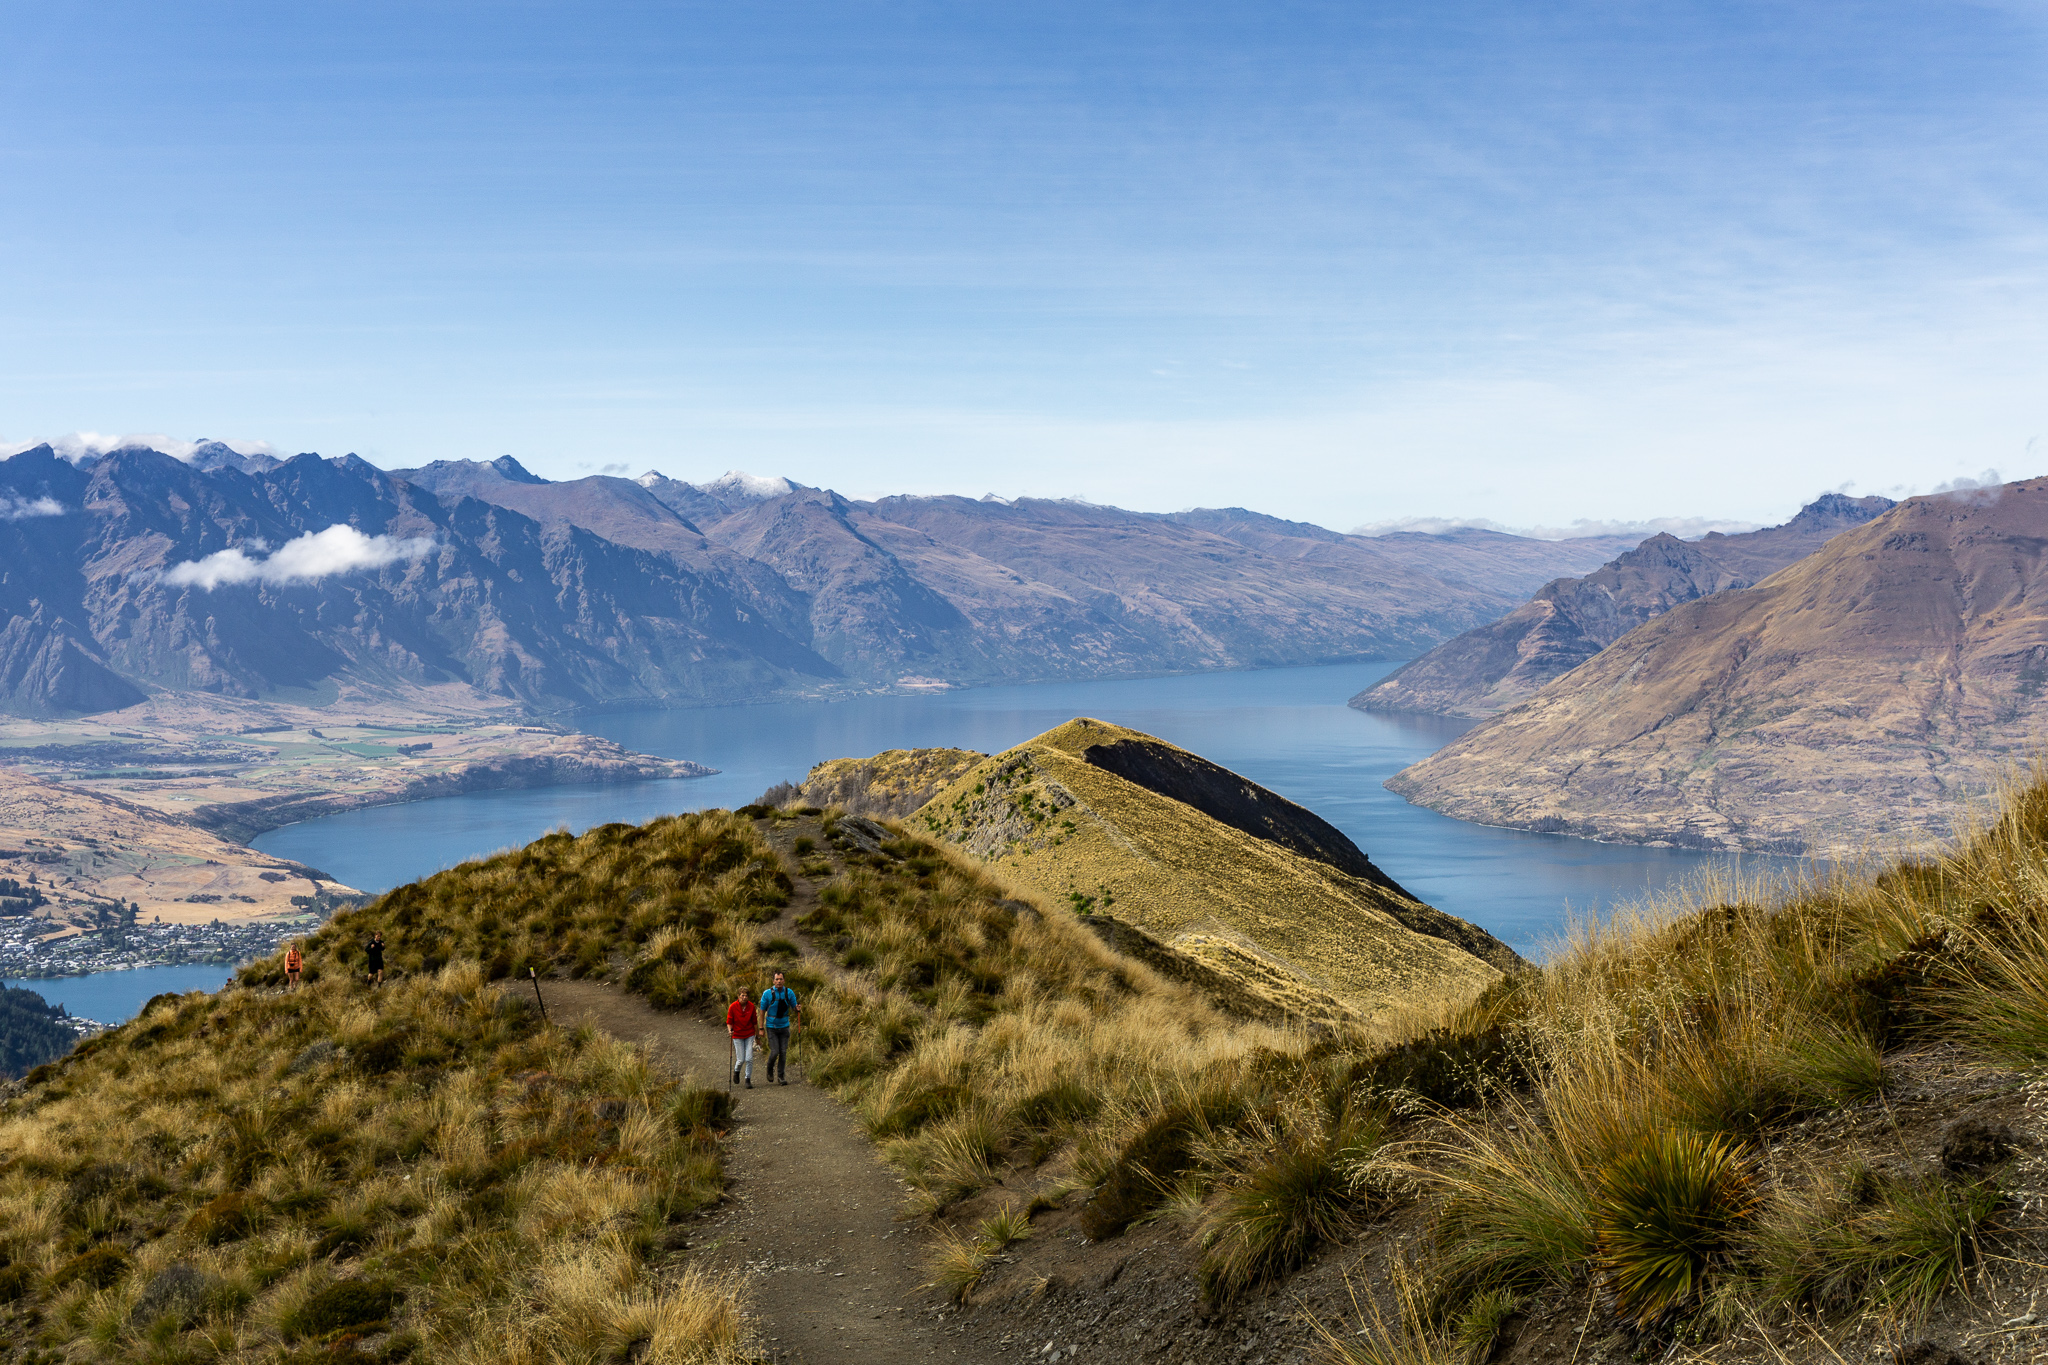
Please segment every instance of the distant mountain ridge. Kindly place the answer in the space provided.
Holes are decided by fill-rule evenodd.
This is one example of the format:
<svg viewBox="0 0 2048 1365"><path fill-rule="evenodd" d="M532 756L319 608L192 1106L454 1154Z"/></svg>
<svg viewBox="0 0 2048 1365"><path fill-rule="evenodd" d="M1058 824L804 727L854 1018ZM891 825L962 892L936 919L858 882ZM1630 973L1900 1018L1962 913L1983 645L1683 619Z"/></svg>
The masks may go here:
<svg viewBox="0 0 2048 1365"><path fill-rule="evenodd" d="M1727 590L1746 588L1819 549L1838 533L1870 521L1896 505L1880 495L1855 498L1829 492L1782 525L1739 534L1712 533L1694 542L1660 533L1587 576L1553 581L1517 610L1434 648L1351 700L1359 709L1415 711L1462 717L1484 717L1519 704L1645 622L1682 603Z"/></svg>
<svg viewBox="0 0 2048 1365"><path fill-rule="evenodd" d="M1487 721L1386 784L1412 801L1469 821L1614 839L1781 852L1882 853L1952 833L2007 766L2030 762L2048 730L2048 478L1913 498L1752 586L1686 602L1642 625L1523 704Z"/></svg>
<svg viewBox="0 0 2048 1365"><path fill-rule="evenodd" d="M348 689L385 694L458 684L541 711L690 704L914 684L963 684L1311 663L1410 654L1509 610L1536 584L1611 554L1605 542L1541 542L1487 532L1366 539L1235 510L1159 515L1043 499L890 498L865 503L784 480L734 474L700 486L658 476L544 481L509 457L385 472L356 457L244 455L210 442L184 460L137 447L74 463L42 445L0 462L0 496L43 511L0 521L0 712L40 715L116 710L162 688L318 702ZM386 547L383 559L343 572L257 575L262 556L339 524ZM226 553L241 576L209 589L164 572Z"/></svg>

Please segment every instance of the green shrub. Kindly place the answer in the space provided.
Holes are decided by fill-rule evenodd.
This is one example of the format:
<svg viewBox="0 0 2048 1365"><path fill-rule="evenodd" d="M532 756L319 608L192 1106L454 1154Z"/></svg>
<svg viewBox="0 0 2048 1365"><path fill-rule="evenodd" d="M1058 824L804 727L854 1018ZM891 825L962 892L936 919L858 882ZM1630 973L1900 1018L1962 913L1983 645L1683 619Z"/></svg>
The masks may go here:
<svg viewBox="0 0 2048 1365"><path fill-rule="evenodd" d="M218 1245L245 1238L260 1225L264 1209L261 1202L239 1191L229 1191L213 1199L194 1212L186 1223L187 1233L210 1245Z"/></svg>
<svg viewBox="0 0 2048 1365"><path fill-rule="evenodd" d="M101 1245L74 1256L59 1266L50 1277L51 1288L61 1288L73 1283L83 1282L95 1288L106 1288L117 1282L127 1271L131 1258L125 1250L113 1245Z"/></svg>
<svg viewBox="0 0 2048 1365"><path fill-rule="evenodd" d="M287 1340L320 1339L347 1333L365 1334L383 1327L404 1298L403 1293L387 1283L357 1279L347 1279L335 1283L315 1293L282 1318L279 1325Z"/></svg>
<svg viewBox="0 0 2048 1365"><path fill-rule="evenodd" d="M1755 1207L1754 1180L1741 1148L1727 1136L1677 1129L1647 1133L1636 1147L1619 1154L1601 1173L1590 1215L1601 1267L1618 1310L1643 1326L1698 1298L1714 1265L1724 1258L1738 1229Z"/></svg>

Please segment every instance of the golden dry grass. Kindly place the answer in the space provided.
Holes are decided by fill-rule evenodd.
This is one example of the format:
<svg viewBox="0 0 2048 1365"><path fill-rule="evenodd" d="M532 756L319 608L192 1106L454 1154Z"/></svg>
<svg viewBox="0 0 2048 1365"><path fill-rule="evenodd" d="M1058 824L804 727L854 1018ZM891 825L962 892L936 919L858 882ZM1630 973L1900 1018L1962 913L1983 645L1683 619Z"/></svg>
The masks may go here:
<svg viewBox="0 0 2048 1365"><path fill-rule="evenodd" d="M272 1359L285 1347L361 1337L386 1358L566 1361L625 1354L689 1363L737 1361L744 1349L735 1285L661 1271L649 1259L667 1222L719 1196L722 1180L715 1136L700 1122L706 1101L651 1072L639 1051L597 1036L544 1029L521 1009L502 1007L473 962L364 994L334 981L291 994L239 990L158 1000L131 1024L89 1042L0 1110L0 1257L18 1294L7 1331L23 1344L100 1359ZM163 1286L182 1275L195 1287L185 1301L160 1303Z"/></svg>
<svg viewBox="0 0 2048 1365"><path fill-rule="evenodd" d="M1391 892L1269 841L1249 835L1080 759L1086 745L1124 738L1151 738L1101 721L1075 720L974 766L905 822L920 834L960 847L1044 904L1114 913L1173 945L1190 936L1204 941L1216 966L1259 994L1289 996L1289 976L1343 1000L1368 1021L1381 1022L1417 1004L1477 993L1501 973L1451 943L1410 929L1391 913L1398 900ZM1216 948L1236 940L1235 952Z"/></svg>

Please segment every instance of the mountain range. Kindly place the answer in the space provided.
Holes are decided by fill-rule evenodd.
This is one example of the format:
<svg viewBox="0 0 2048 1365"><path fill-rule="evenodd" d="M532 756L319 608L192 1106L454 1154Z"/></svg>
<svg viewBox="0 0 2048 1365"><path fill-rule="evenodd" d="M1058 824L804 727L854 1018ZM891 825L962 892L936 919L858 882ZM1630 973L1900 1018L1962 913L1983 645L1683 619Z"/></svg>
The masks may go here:
<svg viewBox="0 0 2048 1365"><path fill-rule="evenodd" d="M1641 625L1512 709L1485 722L1386 784L1411 800L1465 820L1614 839L1839 855L1917 844L1958 829L1974 799L2038 753L2048 708L2048 478L1909 499L1746 589L1719 592L1678 605Z"/></svg>
<svg viewBox="0 0 2048 1365"><path fill-rule="evenodd" d="M355 456L248 456L211 442L185 460L137 447L74 463L42 445L0 463L0 713L39 716L118 710L162 689L309 702L450 687L548 712L618 705L689 705L774 695L1296 664L1413 654L1509 611L1545 580L1595 567L1623 545L1613 537L1551 543L1480 530L1364 537L1231 509L1151 515L1069 501L894 497L865 502L783 480L734 475L701 486L659 476L543 481L509 458L386 472Z"/></svg>
<svg viewBox="0 0 2048 1365"><path fill-rule="evenodd" d="M1415 659L1351 701L1359 709L1412 711L1480 718L1519 704L1645 622L1680 604L1720 592L1745 588L1813 553L1838 533L1872 520L1895 505L1890 498L1829 493L1814 501L1783 525L1740 534L1712 533L1690 542L1665 533L1653 537L1589 575L1550 582L1527 603L1499 619L1462 634Z"/></svg>

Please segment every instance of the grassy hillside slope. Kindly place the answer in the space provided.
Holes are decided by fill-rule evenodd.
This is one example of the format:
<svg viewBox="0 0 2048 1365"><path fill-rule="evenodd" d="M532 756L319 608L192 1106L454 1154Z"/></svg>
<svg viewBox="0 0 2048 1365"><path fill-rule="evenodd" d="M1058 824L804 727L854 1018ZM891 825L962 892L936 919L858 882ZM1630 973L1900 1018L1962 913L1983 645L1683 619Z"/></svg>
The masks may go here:
<svg viewBox="0 0 2048 1365"><path fill-rule="evenodd" d="M1477 993L1519 960L1490 936L1407 897L1389 882L1353 874L1266 837L1240 829L1086 760L1091 747L1138 743L1182 755L1164 741L1100 721L1077 719L973 766L910 818L911 828L962 848L1046 901L1084 913L1107 911L1310 1018L1327 1017L1329 996L1361 1020L1385 1020L1404 1008ZM1225 773L1231 782L1258 791L1242 778Z"/></svg>
<svg viewBox="0 0 2048 1365"><path fill-rule="evenodd" d="M307 990L277 994L278 963L257 964L226 994L164 1002L36 1077L0 1111L0 1337L22 1358L688 1359L734 1349L741 1331L730 1294L662 1253L671 1222L717 1192L716 1099L650 1077L636 1051L545 1027L483 985L534 971L603 977L670 1007L714 1002L784 967L808 1004L799 1065L848 1104L931 1220L933 1279L959 1299L968 1332L1169 1361L1245 1361L1311 1345L1346 1365L1648 1358L1749 1361L1873 1359L1928 1337L1971 1358L2028 1359L2048 1283L2048 942L2048 784L2015 793L2002 820L1930 862L1835 876L1786 893L1715 886L1591 930L1541 969L1446 981L1386 1024L1304 1030L1248 1024L1106 945L1070 906L1034 904L956 847L814 811L709 812L563 835L445 871L337 918L310 942ZM370 930L384 930L397 983L373 994L357 976Z"/></svg>
<svg viewBox="0 0 2048 1365"><path fill-rule="evenodd" d="M334 975L297 993L245 988L154 1000L136 1020L37 1070L0 1109L0 1356L21 1360L534 1362L607 1358L719 1363L740 1357L740 1316L732 1288L662 1264L666 1225L718 1196L722 1185L715 1133L727 1096L681 1088L650 1073L638 1052L608 1040L544 1029L529 1011L488 991L474 963L416 976L376 991Z"/></svg>

